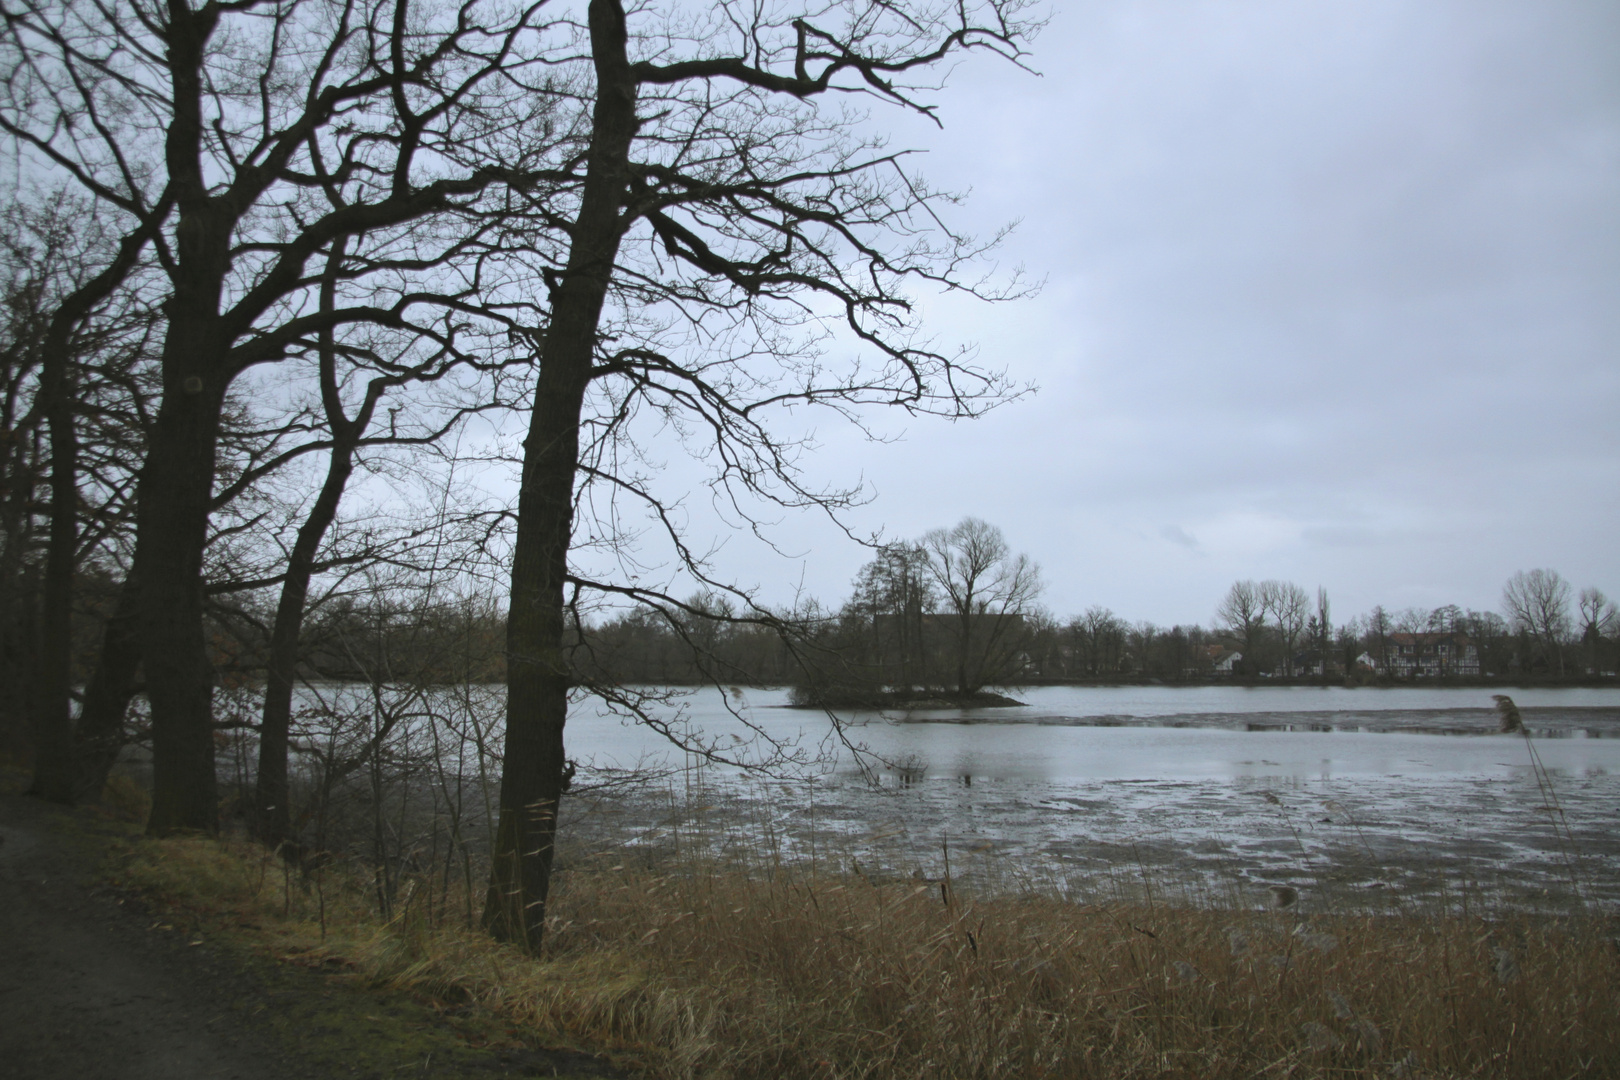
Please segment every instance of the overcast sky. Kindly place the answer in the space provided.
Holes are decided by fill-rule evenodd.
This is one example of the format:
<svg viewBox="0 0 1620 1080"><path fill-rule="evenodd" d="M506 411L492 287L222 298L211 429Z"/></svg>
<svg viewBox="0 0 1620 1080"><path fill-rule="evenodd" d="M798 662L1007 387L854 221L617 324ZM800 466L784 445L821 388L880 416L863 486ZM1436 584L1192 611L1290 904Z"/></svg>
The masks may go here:
<svg viewBox="0 0 1620 1080"><path fill-rule="evenodd" d="M825 474L863 472L878 497L856 520L904 538L972 513L992 521L1045 568L1048 606L1062 616L1099 602L1132 619L1205 622L1233 579L1274 577L1327 587L1341 616L1382 604L1499 606L1501 584L1515 570L1550 565L1574 582L1620 593L1620 3L1400 0L1323 3L1111 0L1063 4L1034 48L1038 79L990 62L963 65L941 99L944 133L907 126L897 141L927 147L930 180L972 190L966 223L981 233L1019 218L1003 257L1047 281L1039 298L1000 308L953 301L931 306L932 330L979 343L981 358L1041 387L1039 394L971 425L909 422L898 445L870 446L823 428ZM804 583L823 598L842 597L864 553L826 537L803 562ZM782 572L748 566L771 592Z"/></svg>
<svg viewBox="0 0 1620 1080"><path fill-rule="evenodd" d="M1552 566L1574 583L1620 594L1620 10L1614 0L1350 0L1319 2L1101 0L1063 3L1033 49L1038 78L988 60L963 64L940 97L942 133L915 122L894 129L897 143L927 149L923 172L938 185L973 189L960 222L981 235L1020 220L1001 257L1046 281L1038 298L996 308L956 299L931 302L928 328L942 339L977 342L981 359L1041 391L974 424L889 420L896 443L873 446L836 427L822 427L814 473L833 482L863 476L877 497L852 520L900 539L976 514L1044 566L1047 606L1062 618L1099 603L1132 620L1209 623L1220 596L1236 578L1278 578L1327 588L1340 619L1375 605L1499 607L1502 583L1514 570ZM738 538L715 561L720 572L780 603L797 587L837 604L868 552L813 522L788 520L777 536L797 559L768 559Z"/></svg>

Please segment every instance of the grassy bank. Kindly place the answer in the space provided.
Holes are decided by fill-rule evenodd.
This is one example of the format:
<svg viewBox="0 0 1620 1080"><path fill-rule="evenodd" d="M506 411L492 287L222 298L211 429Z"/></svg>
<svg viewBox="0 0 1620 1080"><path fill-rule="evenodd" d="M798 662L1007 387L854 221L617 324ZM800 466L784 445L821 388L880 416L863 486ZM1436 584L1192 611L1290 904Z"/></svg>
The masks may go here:
<svg viewBox="0 0 1620 1080"><path fill-rule="evenodd" d="M385 921L364 873L329 867L301 877L247 844L194 839L137 842L123 862L126 880L163 902L235 927L262 951L292 964L342 969L370 985L411 991L449 1009L475 1003L540 1042L611 1051L628 1067L657 1077L1351 1077L1564 1077L1620 1075L1620 947L1613 922L1597 916L1487 919L1435 912L1387 916L1310 916L1138 903L1080 905L1037 895L978 897L956 894L947 883L811 873L808 868L668 855L652 861L589 859L558 876L545 952L537 961L492 943L467 924L477 902L447 877L409 880Z"/></svg>

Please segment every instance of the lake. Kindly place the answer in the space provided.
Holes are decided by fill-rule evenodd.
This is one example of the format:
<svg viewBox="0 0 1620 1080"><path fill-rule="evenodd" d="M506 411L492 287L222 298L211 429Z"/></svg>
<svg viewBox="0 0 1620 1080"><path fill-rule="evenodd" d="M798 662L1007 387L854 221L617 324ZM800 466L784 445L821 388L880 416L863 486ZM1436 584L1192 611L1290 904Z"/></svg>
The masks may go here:
<svg viewBox="0 0 1620 1080"><path fill-rule="evenodd" d="M1026 707L839 714L851 739L890 761L920 758L930 776L1141 779L1251 776L1398 775L1417 770L1479 774L1524 768L1522 737L1499 735L1489 689L1042 687L1015 692ZM1593 768L1620 772L1620 742L1588 743L1620 737L1620 691L1585 689L1511 690L1549 768L1581 772ZM682 729L724 746L760 735L809 747L831 742L832 726L821 712L785 708L786 691L737 688L728 694L707 687L682 698L678 710L663 710ZM587 701L575 707L567 729L570 755L612 768L672 758L669 740ZM846 749L826 767L855 772L853 755Z"/></svg>
<svg viewBox="0 0 1620 1080"><path fill-rule="evenodd" d="M1220 687L1046 687L1015 691L1024 708L847 714L841 740L825 714L785 708L782 690L696 690L663 715L677 731L738 761L759 761L773 744L796 744L813 761L769 779L673 750L662 736L586 702L574 708L567 734L569 752L602 778L633 767L667 769L665 795L582 795L568 817L583 843L655 846L701 811L719 831L768 832L774 850L799 858L821 844L865 868L938 877L949 851L954 875L997 882L1022 881L1065 890L1169 888L1239 905L1264 899L1268 884L1293 884L1310 903L1386 905L1411 899L1558 907L1577 896L1608 907L1620 901L1620 689L1510 689L1532 737L1499 734L1489 689ZM845 741L866 749L867 772Z"/></svg>

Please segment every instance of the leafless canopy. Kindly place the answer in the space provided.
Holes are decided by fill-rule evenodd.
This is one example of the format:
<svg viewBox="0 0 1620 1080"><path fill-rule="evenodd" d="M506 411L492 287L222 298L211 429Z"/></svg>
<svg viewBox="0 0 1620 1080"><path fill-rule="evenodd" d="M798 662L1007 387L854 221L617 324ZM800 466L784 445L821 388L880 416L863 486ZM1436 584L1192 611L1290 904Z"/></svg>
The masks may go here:
<svg viewBox="0 0 1620 1080"><path fill-rule="evenodd" d="M1024 620L1032 614L1043 586L1039 567L1025 555L1012 553L1000 529L980 519L967 517L949 530L935 529L923 537L928 569L952 618L957 664L957 694L973 694L986 685L1015 676L1025 643Z"/></svg>
<svg viewBox="0 0 1620 1080"><path fill-rule="evenodd" d="M1569 605L1572 590L1569 585L1556 571L1546 569L1515 572L1504 587L1503 606L1515 631L1529 636L1543 653L1547 661L1562 676L1564 668L1563 643L1570 629Z"/></svg>

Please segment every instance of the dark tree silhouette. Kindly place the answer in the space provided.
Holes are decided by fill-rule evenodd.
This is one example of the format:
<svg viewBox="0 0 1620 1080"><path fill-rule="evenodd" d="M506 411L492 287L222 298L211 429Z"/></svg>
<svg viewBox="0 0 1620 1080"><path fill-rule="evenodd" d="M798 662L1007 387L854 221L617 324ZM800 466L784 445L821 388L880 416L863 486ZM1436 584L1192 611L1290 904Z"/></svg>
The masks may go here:
<svg viewBox="0 0 1620 1080"><path fill-rule="evenodd" d="M1261 585L1251 580L1235 582L1217 607L1216 615L1221 625L1238 644L1242 652L1242 664L1246 673L1253 673L1257 668L1259 648L1263 640L1266 624L1265 618L1267 609L1265 595Z"/></svg>
<svg viewBox="0 0 1620 1080"><path fill-rule="evenodd" d="M1570 631L1569 607L1571 587L1556 571L1547 569L1516 572L1503 587L1503 604L1514 630L1529 637L1543 658L1548 668L1560 676L1564 675L1564 645Z"/></svg>
<svg viewBox="0 0 1620 1080"><path fill-rule="evenodd" d="M0 39L0 59L11 74L0 88L0 127L27 169L73 182L123 220L124 239L147 235L169 291L160 356L163 390L140 475L129 621L110 624L99 674L111 711L128 700L129 648L139 646L152 713L154 796L148 830L213 829L217 810L213 760L212 675L205 644L202 578L223 412L231 384L255 366L318 353L321 331L367 324L391 328L455 350L462 332L461 300L479 286L477 271L444 269L472 251L507 192L540 186L559 93L540 58L566 47L567 29L553 36L536 6L513 8L474 0L446 9L386 0L286 4L127 0L88 5L23 0L9 9ZM342 301L321 310L310 261L339 252Z"/></svg>
<svg viewBox="0 0 1620 1080"><path fill-rule="evenodd" d="M1012 678L1019 672L1025 644L1024 619L1031 614L1042 587L1038 566L1022 554L1013 555L998 527L969 516L948 530L938 529L927 533L921 542L928 559L927 565L949 614L956 696L967 698L989 685Z"/></svg>
<svg viewBox="0 0 1620 1080"><path fill-rule="evenodd" d="M937 211L944 201L904 168L904 157L853 135L855 117L816 105L819 98L853 96L933 115L923 96L940 63L964 50L985 49L1016 59L1024 34L1016 4L832 6L798 16L750 5L637 10L633 27L620 0L591 0L588 9L590 133L573 196L536 210L533 224L566 235L566 257L543 271L552 305L537 348L539 368L522 469L509 615L506 743L494 864L483 920L496 936L535 948L543 928L557 809L565 773L563 730L574 676L568 653L570 609L593 592L678 609L674 600L635 581L594 579L569 564L576 530L614 534L619 504L637 504L701 584L731 592L752 618L768 618L744 593L712 580L703 559L680 538L673 507L634 466L634 418L645 412L714 466L710 485L718 501L745 526L759 526L750 505L840 508L860 492L811 487L799 466L804 443L777 435L771 423L791 410L823 406L858 420L870 405L965 416L1006 395L1004 382L920 341L905 282L959 286L982 247L942 229ZM837 327L839 351L856 345L874 359L840 368L825 359L827 328ZM576 506L612 505L578 522Z"/></svg>

